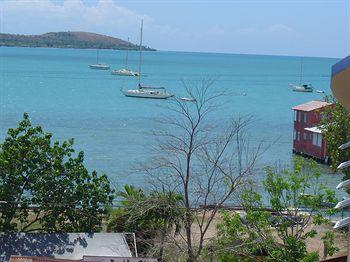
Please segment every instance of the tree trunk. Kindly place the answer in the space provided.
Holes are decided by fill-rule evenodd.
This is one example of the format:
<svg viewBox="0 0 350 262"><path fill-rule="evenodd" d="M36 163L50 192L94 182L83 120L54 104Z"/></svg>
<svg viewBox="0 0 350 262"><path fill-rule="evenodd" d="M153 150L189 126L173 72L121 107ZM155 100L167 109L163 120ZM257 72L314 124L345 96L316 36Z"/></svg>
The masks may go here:
<svg viewBox="0 0 350 262"><path fill-rule="evenodd" d="M190 262L194 262L195 260L195 259L192 246L192 242L191 235L192 237L191 228L191 215L189 210L187 210L185 216L185 225L186 229L187 247L187 251L188 257L187 261Z"/></svg>
<svg viewBox="0 0 350 262"><path fill-rule="evenodd" d="M192 235L191 224L192 226L191 217L191 210L189 196L189 190L190 170L191 160L193 143L194 133L195 130L193 128L190 138L190 142L187 154L186 165L186 174L184 186L185 202L185 206L186 210L185 215L185 222L186 232L187 246L188 260L189 262L193 262L196 260L194 255L192 243Z"/></svg>
<svg viewBox="0 0 350 262"><path fill-rule="evenodd" d="M168 231L168 229L167 225L164 225L163 229L161 235L162 233L161 240L161 244L158 257L158 261L162 262L163 260L164 250L164 246L166 235Z"/></svg>

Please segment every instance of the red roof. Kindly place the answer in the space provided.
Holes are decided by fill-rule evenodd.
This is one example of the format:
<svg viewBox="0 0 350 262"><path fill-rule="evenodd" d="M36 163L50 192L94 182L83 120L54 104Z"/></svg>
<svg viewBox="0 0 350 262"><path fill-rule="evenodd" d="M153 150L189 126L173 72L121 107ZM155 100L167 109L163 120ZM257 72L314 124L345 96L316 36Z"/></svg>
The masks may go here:
<svg viewBox="0 0 350 262"><path fill-rule="evenodd" d="M309 112L323 107L331 105L331 103L326 102L322 101L318 101L315 100L308 102L304 104L298 105L292 108L292 110L305 111Z"/></svg>

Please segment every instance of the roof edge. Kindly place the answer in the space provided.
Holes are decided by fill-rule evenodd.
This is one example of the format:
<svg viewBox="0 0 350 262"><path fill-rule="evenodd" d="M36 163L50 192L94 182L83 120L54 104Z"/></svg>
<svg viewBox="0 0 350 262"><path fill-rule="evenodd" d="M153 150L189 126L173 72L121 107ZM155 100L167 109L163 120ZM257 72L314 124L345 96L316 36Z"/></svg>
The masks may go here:
<svg viewBox="0 0 350 262"><path fill-rule="evenodd" d="M339 73L347 68L349 68L350 66L350 55L346 57L341 60L332 66L332 75L338 74Z"/></svg>

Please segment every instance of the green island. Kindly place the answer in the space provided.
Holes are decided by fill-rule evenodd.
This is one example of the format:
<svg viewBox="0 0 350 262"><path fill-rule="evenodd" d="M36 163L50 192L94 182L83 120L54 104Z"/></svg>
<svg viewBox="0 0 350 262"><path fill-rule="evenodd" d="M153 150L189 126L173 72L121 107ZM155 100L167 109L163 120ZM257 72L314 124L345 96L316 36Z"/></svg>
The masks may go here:
<svg viewBox="0 0 350 262"><path fill-rule="evenodd" d="M68 48L91 49L105 49L128 50L139 50L139 45L117 38L109 36L94 33L86 32L50 32L45 34L37 35L30 35L12 34L0 33L0 46L21 47L37 47L60 48ZM156 49L151 48L147 46L142 46L142 50L151 51L156 51Z"/></svg>

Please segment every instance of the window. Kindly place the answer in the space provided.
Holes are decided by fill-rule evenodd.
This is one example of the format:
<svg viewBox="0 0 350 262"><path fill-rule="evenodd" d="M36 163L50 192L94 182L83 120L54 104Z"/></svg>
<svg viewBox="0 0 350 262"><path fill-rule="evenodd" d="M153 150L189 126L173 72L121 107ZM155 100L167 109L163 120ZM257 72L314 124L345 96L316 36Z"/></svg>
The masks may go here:
<svg viewBox="0 0 350 262"><path fill-rule="evenodd" d="M303 133L303 140L307 140L307 134L305 133Z"/></svg>
<svg viewBox="0 0 350 262"><path fill-rule="evenodd" d="M301 135L301 134L298 130L297 135L297 140L300 141Z"/></svg>
<svg viewBox="0 0 350 262"><path fill-rule="evenodd" d="M318 134L318 146L321 147L322 145L322 134Z"/></svg>
<svg viewBox="0 0 350 262"><path fill-rule="evenodd" d="M304 112L304 123L307 123L307 113Z"/></svg>
<svg viewBox="0 0 350 262"><path fill-rule="evenodd" d="M321 147L322 145L322 134L314 133L313 132L312 144L316 146Z"/></svg>
<svg viewBox="0 0 350 262"><path fill-rule="evenodd" d="M297 113L299 112L295 111L294 112L294 121L297 121Z"/></svg>
<svg viewBox="0 0 350 262"><path fill-rule="evenodd" d="M313 145L317 145L317 133L313 133L312 143Z"/></svg>
<svg viewBox="0 0 350 262"><path fill-rule="evenodd" d="M294 130L293 135L293 140L296 140L296 130Z"/></svg>
<svg viewBox="0 0 350 262"><path fill-rule="evenodd" d="M301 112L298 112L297 115L297 122L301 122Z"/></svg>

